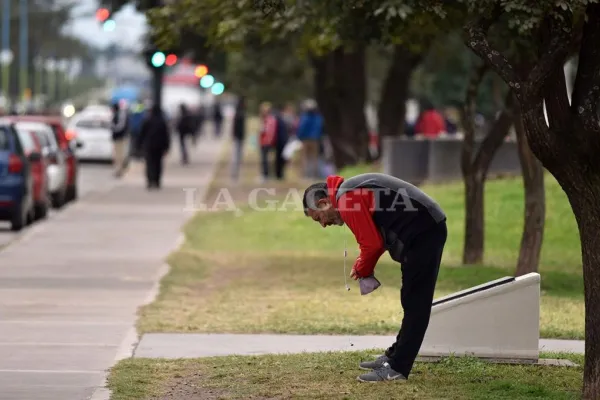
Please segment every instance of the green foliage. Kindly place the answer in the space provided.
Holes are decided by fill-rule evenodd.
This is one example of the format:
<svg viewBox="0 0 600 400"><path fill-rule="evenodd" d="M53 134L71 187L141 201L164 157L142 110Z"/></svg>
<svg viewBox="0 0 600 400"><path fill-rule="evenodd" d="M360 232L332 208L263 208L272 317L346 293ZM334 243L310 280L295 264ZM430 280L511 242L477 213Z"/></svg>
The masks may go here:
<svg viewBox="0 0 600 400"><path fill-rule="evenodd" d="M466 90L470 75L474 66L482 62L471 51L464 46L462 39L458 32L454 32L444 37L440 37L433 45L424 61L415 72L411 84L411 95L417 98L427 98L439 107L450 106L460 107L464 103ZM477 104L479 112L486 116L491 117L498 111L498 105L495 100L493 91L494 81L500 79L493 73L488 73L480 86ZM501 82L502 87L507 86Z"/></svg>
<svg viewBox="0 0 600 400"><path fill-rule="evenodd" d="M296 57L293 40L285 42L273 42L266 46L253 46L250 42L239 51L230 53L229 58L226 81L230 90L236 93L246 95L250 103L250 108L256 108L257 102L268 101L278 104L289 102L296 102L305 98L313 93L312 71L307 60Z"/></svg>

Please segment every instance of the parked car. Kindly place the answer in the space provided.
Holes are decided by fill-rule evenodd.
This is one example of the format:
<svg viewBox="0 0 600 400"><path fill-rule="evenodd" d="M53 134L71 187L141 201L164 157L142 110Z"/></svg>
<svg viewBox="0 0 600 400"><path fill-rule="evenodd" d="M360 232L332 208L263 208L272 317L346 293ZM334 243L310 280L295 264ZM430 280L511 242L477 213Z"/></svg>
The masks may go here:
<svg viewBox="0 0 600 400"><path fill-rule="evenodd" d="M99 161L113 161L113 147L111 125L112 114L105 112L99 112L91 111L89 112L83 112L75 115L71 120L67 130L67 135L77 138L81 145L76 151L76 155L80 160Z"/></svg>
<svg viewBox="0 0 600 400"><path fill-rule="evenodd" d="M0 119L0 220L10 221L12 231L19 231L29 223L33 221L34 215L33 186L33 179L31 171L30 163L25 154L13 123L9 120L4 119Z"/></svg>
<svg viewBox="0 0 600 400"><path fill-rule="evenodd" d="M37 220L46 218L51 202L47 173L47 159L43 155L43 149L40 139L36 133L32 131L24 130L17 128L17 132L19 140L23 148L24 152L30 163L33 183L34 218Z"/></svg>
<svg viewBox="0 0 600 400"><path fill-rule="evenodd" d="M66 203L67 189L67 168L66 157L63 151L62 151L50 126L44 123L19 121L15 123L17 130L25 130L35 132L40 140L42 147L42 154L48 161L47 172L52 205L55 208L60 208Z"/></svg>
<svg viewBox="0 0 600 400"><path fill-rule="evenodd" d="M67 190L65 200L68 202L76 200L78 196L78 186L79 164L76 154L76 150L82 146L82 143L77 140L73 132L67 132L64 127L61 117L53 116L33 116L25 115L19 116L11 117L13 121L36 122L47 124L52 128L54 135L66 159L67 169Z"/></svg>

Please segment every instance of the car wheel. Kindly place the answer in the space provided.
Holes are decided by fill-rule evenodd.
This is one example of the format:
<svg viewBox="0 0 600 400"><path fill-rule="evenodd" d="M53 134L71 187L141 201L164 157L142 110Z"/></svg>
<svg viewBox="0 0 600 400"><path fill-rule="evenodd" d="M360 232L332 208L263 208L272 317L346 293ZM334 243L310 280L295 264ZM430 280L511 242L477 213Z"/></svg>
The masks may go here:
<svg viewBox="0 0 600 400"><path fill-rule="evenodd" d="M41 220L46 218L47 217L49 205L47 201L42 203L36 204L34 210L35 219L37 220Z"/></svg>
<svg viewBox="0 0 600 400"><path fill-rule="evenodd" d="M60 192L52 193L51 195L51 199L52 207L58 209L63 207L65 203L65 191L58 191Z"/></svg>
<svg viewBox="0 0 600 400"><path fill-rule="evenodd" d="M25 226L27 222L27 214L28 214L25 210L25 209L22 204L16 211L12 217L11 220L11 230L14 231L21 231Z"/></svg>
<svg viewBox="0 0 600 400"><path fill-rule="evenodd" d="M75 185L68 187L66 199L67 199L68 202L71 202L77 200L78 196L78 193L77 186Z"/></svg>

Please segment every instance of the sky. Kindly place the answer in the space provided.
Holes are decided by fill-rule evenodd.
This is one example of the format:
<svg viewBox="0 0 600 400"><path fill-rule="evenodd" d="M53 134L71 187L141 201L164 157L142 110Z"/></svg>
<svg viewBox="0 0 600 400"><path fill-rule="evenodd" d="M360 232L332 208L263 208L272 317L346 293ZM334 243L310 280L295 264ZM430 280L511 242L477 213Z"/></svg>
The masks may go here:
<svg viewBox="0 0 600 400"><path fill-rule="evenodd" d="M134 6L130 5L126 6L113 16L116 23L116 29L111 32L105 32L102 28L101 24L95 19L95 13L98 8L97 0L79 0L77 5L74 9L73 14L76 18L73 21L64 31L83 40L95 46L103 48L108 46L113 43L136 50L141 49L143 45L142 40L147 28L146 19L144 15L136 11Z"/></svg>

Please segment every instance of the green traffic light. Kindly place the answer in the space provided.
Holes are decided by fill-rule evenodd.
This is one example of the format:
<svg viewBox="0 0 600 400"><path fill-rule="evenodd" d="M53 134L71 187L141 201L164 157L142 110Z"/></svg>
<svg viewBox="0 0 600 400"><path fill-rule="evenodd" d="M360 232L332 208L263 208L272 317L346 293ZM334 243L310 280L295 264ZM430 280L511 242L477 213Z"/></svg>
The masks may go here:
<svg viewBox="0 0 600 400"><path fill-rule="evenodd" d="M166 56L165 55L163 52L155 52L152 57L151 62L153 66L158 68L159 67L163 66L166 60Z"/></svg>
<svg viewBox="0 0 600 400"><path fill-rule="evenodd" d="M103 29L106 31L110 32L115 30L116 26L116 24L114 20L108 19L110 20L106 20L103 24Z"/></svg>
<svg viewBox="0 0 600 400"><path fill-rule="evenodd" d="M224 85L221 83L215 83L212 87L212 89L211 90L213 95L221 95L224 91Z"/></svg>

